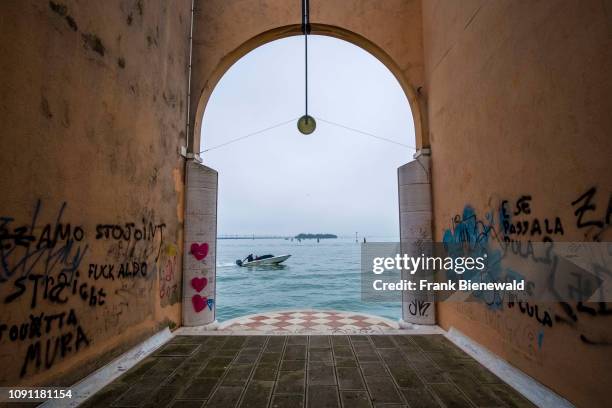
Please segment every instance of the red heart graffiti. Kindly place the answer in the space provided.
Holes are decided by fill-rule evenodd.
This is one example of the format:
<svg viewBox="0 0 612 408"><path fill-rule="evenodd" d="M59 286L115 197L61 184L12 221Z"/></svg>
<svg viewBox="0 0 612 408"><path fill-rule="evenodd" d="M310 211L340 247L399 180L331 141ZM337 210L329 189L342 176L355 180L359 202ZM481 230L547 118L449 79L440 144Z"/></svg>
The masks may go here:
<svg viewBox="0 0 612 408"><path fill-rule="evenodd" d="M203 260L207 256L209 248L208 244L206 243L199 244L197 243L192 243L190 248L191 250L191 254L199 261Z"/></svg>
<svg viewBox="0 0 612 408"><path fill-rule="evenodd" d="M198 313L204 309L207 305L207 297L203 297L198 294L197 294L192 297L192 302L195 312Z"/></svg>
<svg viewBox="0 0 612 408"><path fill-rule="evenodd" d="M191 285L196 291L197 292L201 292L207 285L207 278L203 277L201 278L193 277L191 281Z"/></svg>

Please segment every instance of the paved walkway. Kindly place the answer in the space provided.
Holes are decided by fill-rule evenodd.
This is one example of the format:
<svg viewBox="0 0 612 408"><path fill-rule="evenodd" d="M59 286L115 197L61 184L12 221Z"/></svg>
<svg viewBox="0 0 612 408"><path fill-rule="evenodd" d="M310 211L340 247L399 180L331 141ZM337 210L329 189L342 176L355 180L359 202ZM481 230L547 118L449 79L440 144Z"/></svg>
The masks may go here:
<svg viewBox="0 0 612 408"><path fill-rule="evenodd" d="M278 336L256 335L246 336L217 334L208 336L177 336L159 350L85 402L86 407L253 407L296 408L305 406L314 408L337 407L351 408L372 407L532 407L529 402L441 335L347 335Z"/></svg>

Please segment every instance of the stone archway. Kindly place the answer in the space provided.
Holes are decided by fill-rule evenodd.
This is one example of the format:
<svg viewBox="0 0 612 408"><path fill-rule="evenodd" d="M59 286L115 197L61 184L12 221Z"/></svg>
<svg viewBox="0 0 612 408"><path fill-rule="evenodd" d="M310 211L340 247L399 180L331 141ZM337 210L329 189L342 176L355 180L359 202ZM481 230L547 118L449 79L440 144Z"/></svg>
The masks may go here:
<svg viewBox="0 0 612 408"><path fill-rule="evenodd" d="M199 146L203 112L214 87L230 66L247 53L257 47L273 40L301 34L301 1L273 0L246 0L231 2L224 0L194 0L190 90L189 99L189 110L188 149L192 154ZM310 5L310 20L313 34L327 35L348 41L373 54L394 74L407 96L412 112L415 129L417 150L429 147L426 100L421 91L425 86L422 17L422 0L391 0L382 2L378 0L311 0Z"/></svg>
<svg viewBox="0 0 612 408"><path fill-rule="evenodd" d="M338 27L321 24L312 24L312 35L323 35L340 39L351 43L370 53L385 65L398 81L408 100L413 117L415 132L415 139L417 151L428 147L429 143L426 130L426 118L419 92L420 86L415 88L414 82L383 49L359 34ZM301 26L295 24L269 30L251 38L224 56L211 73L200 92L199 99L194 107L193 128L189 145L191 152L197 155L201 144L200 137L204 112L215 86L231 66L241 58L256 48L270 42L291 36L301 35Z"/></svg>
<svg viewBox="0 0 612 408"><path fill-rule="evenodd" d="M215 86L233 64L253 49L272 41L301 34L299 1L291 2L284 0L246 0L238 3L219 0L195 0L190 77L188 151L192 160L187 163L186 178L185 245L183 287L183 323L187 326L214 326L215 319L216 241L217 178L216 171L200 164L200 136L204 111ZM420 234L419 239L431 239L431 208L429 166L429 143L425 97L421 92L424 82L421 1L398 1L380 2L376 0L329 0L311 3L310 15L312 34L329 36L347 41L372 54L388 68L398 81L408 100L414 121L418 166L403 166L400 174L400 234L402 242L416 239L408 232L418 229L427 233L427 238ZM401 183L413 179L418 180L419 205L413 209L405 196L414 189ZM206 243L211 255L205 265L198 261L191 248ZM207 281L208 288L201 292L193 285L194 279L198 282ZM422 169L426 170L426 182L422 182ZM195 203L206 203L205 208ZM403 313L404 320L411 317Z"/></svg>

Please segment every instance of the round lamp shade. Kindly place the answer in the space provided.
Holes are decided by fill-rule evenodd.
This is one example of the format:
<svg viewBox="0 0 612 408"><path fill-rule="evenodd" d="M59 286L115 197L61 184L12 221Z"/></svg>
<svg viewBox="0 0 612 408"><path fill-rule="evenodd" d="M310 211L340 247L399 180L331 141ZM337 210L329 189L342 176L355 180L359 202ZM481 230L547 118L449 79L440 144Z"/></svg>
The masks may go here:
<svg viewBox="0 0 612 408"><path fill-rule="evenodd" d="M304 115L298 120L297 125L298 129L302 134L307 135L313 133L316 128L316 122L314 118L308 115Z"/></svg>

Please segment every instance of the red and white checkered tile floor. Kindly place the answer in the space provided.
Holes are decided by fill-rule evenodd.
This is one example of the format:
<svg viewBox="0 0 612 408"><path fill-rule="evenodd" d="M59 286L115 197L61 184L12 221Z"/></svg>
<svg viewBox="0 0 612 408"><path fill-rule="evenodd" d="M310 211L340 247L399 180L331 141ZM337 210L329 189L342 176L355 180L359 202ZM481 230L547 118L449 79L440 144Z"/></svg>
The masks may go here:
<svg viewBox="0 0 612 408"><path fill-rule="evenodd" d="M284 334L334 333L341 334L364 333L380 333L398 330L397 323L386 318L349 312L310 310L292 311L270 312L246 316L234 319L221 323L219 330L235 332L250 332Z"/></svg>

